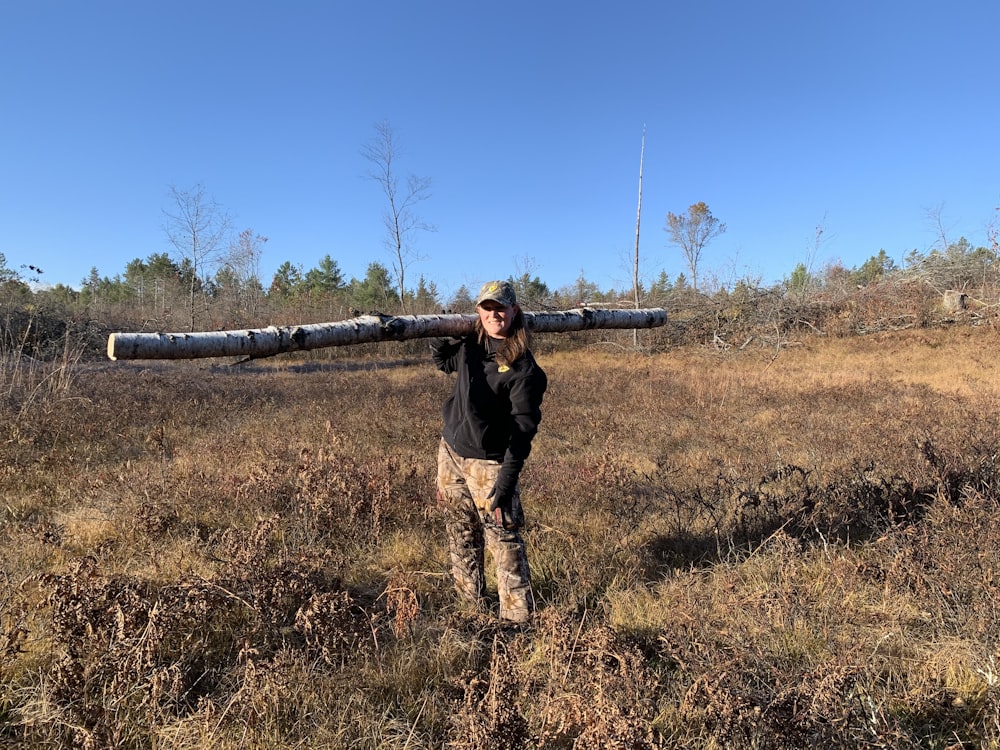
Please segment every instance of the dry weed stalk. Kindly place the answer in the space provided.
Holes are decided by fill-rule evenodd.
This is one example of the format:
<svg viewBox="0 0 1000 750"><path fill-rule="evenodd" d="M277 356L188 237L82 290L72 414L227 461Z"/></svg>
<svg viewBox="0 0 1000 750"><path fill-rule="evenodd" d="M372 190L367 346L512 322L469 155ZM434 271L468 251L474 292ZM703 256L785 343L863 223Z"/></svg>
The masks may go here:
<svg viewBox="0 0 1000 750"><path fill-rule="evenodd" d="M386 584L386 588L382 595L385 599L385 604L388 616L392 618L392 629L397 640L413 634L413 629L421 610L419 597L416 586L407 572L397 567L390 575Z"/></svg>
<svg viewBox="0 0 1000 750"><path fill-rule="evenodd" d="M464 698L462 706L455 716L451 739L446 746L452 750L512 750L527 747L530 739L528 724L519 707L521 682L518 673L518 662L510 653L507 645L498 637L494 637L486 675L470 674L463 679Z"/></svg>

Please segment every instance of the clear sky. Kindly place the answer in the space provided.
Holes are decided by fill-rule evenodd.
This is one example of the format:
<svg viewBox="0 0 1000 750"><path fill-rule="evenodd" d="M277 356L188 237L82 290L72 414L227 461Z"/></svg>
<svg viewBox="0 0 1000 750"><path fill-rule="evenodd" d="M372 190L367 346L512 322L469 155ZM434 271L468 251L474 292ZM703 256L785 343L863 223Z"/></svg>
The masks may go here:
<svg viewBox="0 0 1000 750"><path fill-rule="evenodd" d="M639 268L644 279L687 270L663 229L666 215L703 200L728 229L705 249L698 278L782 280L800 262L817 271L833 260L855 268L883 248L898 263L910 249L929 250L941 236L930 217L938 215L949 239L985 244L987 223L1000 219L1000 3L995 0L729 0L620 2L401 0L354 2L308 0L5 0L0 8L0 250L13 270L30 263L44 269L43 282L76 285L96 266L101 276L121 274L130 260L172 250L163 230L171 185L183 191L198 184L234 217L234 226L267 236L261 272L266 285L283 260L311 268L328 253L348 276L361 277L374 259L390 267L382 219L385 202L360 151L386 120L399 140L398 173L431 179L431 195L418 212L437 231L417 233L407 278L434 281L443 295L490 278L531 273L556 290L583 275L603 289L630 287L635 240L640 144L646 130Z"/></svg>

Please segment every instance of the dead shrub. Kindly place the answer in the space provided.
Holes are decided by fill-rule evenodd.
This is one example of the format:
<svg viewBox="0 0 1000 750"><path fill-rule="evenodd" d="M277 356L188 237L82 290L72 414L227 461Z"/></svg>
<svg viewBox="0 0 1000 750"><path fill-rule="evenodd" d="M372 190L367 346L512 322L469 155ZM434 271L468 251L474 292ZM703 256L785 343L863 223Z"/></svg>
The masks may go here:
<svg viewBox="0 0 1000 750"><path fill-rule="evenodd" d="M270 525L266 522L246 537L242 551L237 548L232 571L242 574L215 580L191 579L163 586L122 575L102 575L94 558L79 559L66 574L39 576L38 585L47 594L40 605L49 611L57 648L49 673L50 697L60 714L35 723L40 727L78 726L96 746L130 747L144 734L144 728L195 711L203 697L218 701L226 691L239 691L252 670L287 648L301 647L333 663L374 646L374 620L381 616L356 605L346 592L324 590L329 583L309 561L287 561L265 569L260 568L259 549Z"/></svg>
<svg viewBox="0 0 1000 750"><path fill-rule="evenodd" d="M388 518L404 514L413 500L414 469L402 473L399 457L387 456L375 461L366 460L345 452L328 452L321 448L315 454L307 449L301 452L294 502L295 510L315 533L374 544L379 544Z"/></svg>
<svg viewBox="0 0 1000 750"><path fill-rule="evenodd" d="M566 640L573 630L551 618L547 630L556 637L549 645L564 658L554 661L554 678L547 687L541 715L540 747L565 747L572 741L572 747L593 750L612 748L621 750L665 747L664 738L653 726L665 688L664 676L654 667L660 660L653 649L636 638L624 635L604 625L576 629L571 641Z"/></svg>
<svg viewBox="0 0 1000 750"><path fill-rule="evenodd" d="M494 637L488 670L484 673L469 673L461 680L464 694L463 701L454 715L451 737L446 746L452 750L513 750L529 746L530 736L527 720L519 708L521 683L518 662L510 653L507 646L499 637Z"/></svg>
<svg viewBox="0 0 1000 750"><path fill-rule="evenodd" d="M370 652L378 647L377 631L371 616L365 609L357 604L348 592L344 591L314 593L295 614L294 629L303 636L307 651L313 656L332 666L340 666L353 657Z"/></svg>
<svg viewBox="0 0 1000 750"><path fill-rule="evenodd" d="M136 530L142 534L156 539L162 537L179 525L179 515L175 509L156 502L143 502L138 507L133 517Z"/></svg>

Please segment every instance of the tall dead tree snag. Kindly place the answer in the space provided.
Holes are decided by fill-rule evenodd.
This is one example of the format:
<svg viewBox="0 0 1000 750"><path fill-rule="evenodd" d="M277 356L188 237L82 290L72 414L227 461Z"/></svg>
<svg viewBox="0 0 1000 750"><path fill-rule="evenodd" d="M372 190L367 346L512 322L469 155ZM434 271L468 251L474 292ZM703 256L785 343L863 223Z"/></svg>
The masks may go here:
<svg viewBox="0 0 1000 750"><path fill-rule="evenodd" d="M465 335L474 329L476 315L445 314L413 316L366 315L339 322L298 326L270 327L258 329L187 333L112 333L108 341L108 357L113 360L158 359L187 359L236 356L260 358L287 352L312 350L319 348L393 340ZM525 313L526 324L532 331L542 333L576 331L594 329L630 329L659 327L666 323L666 312L660 308L629 310L599 310L584 308L565 311Z"/></svg>
<svg viewBox="0 0 1000 750"><path fill-rule="evenodd" d="M633 285L634 303L636 309L640 309L639 264L640 236L641 204L642 204L642 181L644 158L645 134L645 127L644 127L642 136L640 156L638 192L638 202L636 226L635 241L635 253L633 271ZM633 331L633 346L638 346L638 336L637 331Z"/></svg>

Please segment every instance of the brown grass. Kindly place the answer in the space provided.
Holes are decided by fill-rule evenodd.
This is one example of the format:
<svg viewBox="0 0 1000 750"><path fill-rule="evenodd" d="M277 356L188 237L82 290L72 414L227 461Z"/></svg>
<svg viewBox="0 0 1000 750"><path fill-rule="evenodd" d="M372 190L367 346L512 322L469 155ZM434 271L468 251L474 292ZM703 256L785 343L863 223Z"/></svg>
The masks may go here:
<svg viewBox="0 0 1000 750"><path fill-rule="evenodd" d="M1000 570L1000 438L996 420L1000 382L991 354L998 342L993 329L954 328L802 342L798 346L723 354L694 348L648 357L600 346L539 356L551 379L543 424L523 480L537 618L528 628L508 628L490 615L462 612L453 599L433 488L440 407L451 383L424 361L305 363L278 361L240 368L191 363L74 365L46 398L10 385L0 423L0 746L34 748L607 748L994 747L1000 744L1000 621L996 591Z"/></svg>

